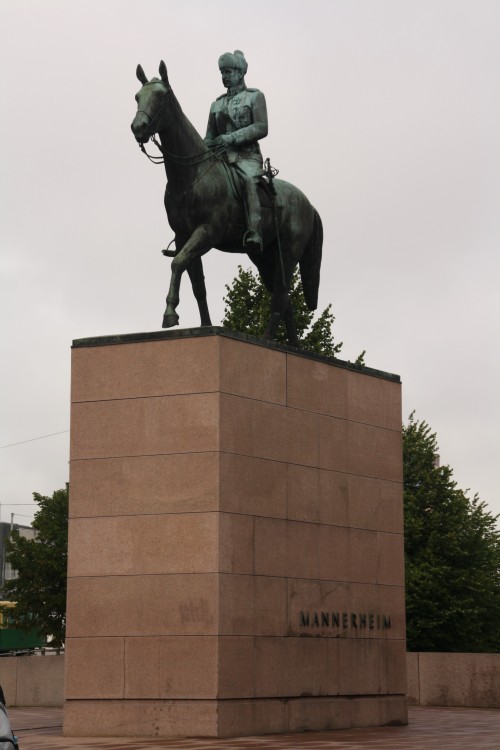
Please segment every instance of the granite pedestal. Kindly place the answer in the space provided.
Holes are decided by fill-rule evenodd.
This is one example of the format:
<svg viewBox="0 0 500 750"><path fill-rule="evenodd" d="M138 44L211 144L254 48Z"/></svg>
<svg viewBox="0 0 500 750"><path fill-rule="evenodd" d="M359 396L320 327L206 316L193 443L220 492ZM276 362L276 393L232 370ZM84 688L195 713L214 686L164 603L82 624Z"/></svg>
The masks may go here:
<svg viewBox="0 0 500 750"><path fill-rule="evenodd" d="M73 345L68 592L64 732L68 736L228 736L406 723L401 414L400 382L397 376L311 357L211 328L80 340Z"/></svg>

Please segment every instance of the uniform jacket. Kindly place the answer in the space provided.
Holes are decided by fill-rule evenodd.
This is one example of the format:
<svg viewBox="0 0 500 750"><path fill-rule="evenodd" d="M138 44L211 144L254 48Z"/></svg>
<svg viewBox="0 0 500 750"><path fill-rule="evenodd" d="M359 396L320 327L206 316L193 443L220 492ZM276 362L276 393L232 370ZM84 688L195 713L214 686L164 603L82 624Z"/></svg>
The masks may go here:
<svg viewBox="0 0 500 750"><path fill-rule="evenodd" d="M258 140L266 136L268 132L267 109L264 95L260 90L243 87L234 94L226 93L219 97L211 105L207 129L206 138L211 140L220 135L232 133L234 138L234 143L227 147L227 154L229 162L233 162L240 158L258 159L262 165L262 156L259 145Z"/></svg>

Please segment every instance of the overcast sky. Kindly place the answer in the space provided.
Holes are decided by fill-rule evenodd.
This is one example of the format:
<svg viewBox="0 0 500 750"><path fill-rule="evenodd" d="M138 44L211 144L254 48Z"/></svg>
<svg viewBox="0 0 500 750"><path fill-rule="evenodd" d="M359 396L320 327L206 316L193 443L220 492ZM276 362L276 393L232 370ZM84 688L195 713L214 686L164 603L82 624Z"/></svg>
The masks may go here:
<svg viewBox="0 0 500 750"><path fill-rule="evenodd" d="M270 131L261 148L284 177L301 188L320 212L326 232L319 309L333 302L336 338L345 342L341 357L352 360L365 348L367 364L402 376L404 418L413 410L437 432L442 462L452 465L458 485L478 493L494 514L500 513L499 440L500 39L500 0L255 0L249 3L219 0L0 0L0 87L1 91L0 252L2 339L0 445L23 444L0 449L0 499L2 520L28 523L33 514L32 493L50 494L68 479L70 350L73 338L160 329L169 276L169 263L159 252L173 238L162 207L165 173L142 156L129 129L135 112L136 66L140 61L149 77L156 74L161 58L167 63L171 85L190 120L204 135L210 102L223 91L216 60L225 51L242 48L249 64L246 82L266 94ZM248 258L211 251L204 259L213 323L222 321L224 289ZM199 320L188 282L181 288L181 327L198 326Z"/></svg>

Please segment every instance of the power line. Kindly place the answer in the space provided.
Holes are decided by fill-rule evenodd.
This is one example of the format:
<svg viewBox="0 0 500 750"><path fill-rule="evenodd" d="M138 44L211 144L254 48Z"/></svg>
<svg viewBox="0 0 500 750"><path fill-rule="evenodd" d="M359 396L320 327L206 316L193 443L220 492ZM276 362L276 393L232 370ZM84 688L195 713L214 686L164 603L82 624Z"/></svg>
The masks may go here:
<svg viewBox="0 0 500 750"><path fill-rule="evenodd" d="M42 436L10 444L4 445L5 446L0 446L0 450L3 449L27 443L36 441L63 434L67 433L71 430L67 429L67 430L49 434Z"/></svg>

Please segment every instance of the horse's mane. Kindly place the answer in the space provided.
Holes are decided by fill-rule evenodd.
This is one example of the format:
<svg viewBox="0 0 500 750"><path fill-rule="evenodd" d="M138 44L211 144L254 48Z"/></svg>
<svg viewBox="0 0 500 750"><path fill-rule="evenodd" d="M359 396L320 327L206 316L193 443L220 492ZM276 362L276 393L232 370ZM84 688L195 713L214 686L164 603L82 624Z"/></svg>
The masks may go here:
<svg viewBox="0 0 500 750"><path fill-rule="evenodd" d="M183 111L181 106L175 95L174 91L170 85L168 85L169 103L175 120L179 123L183 122L185 129L189 131L191 136L195 136L199 140L201 145L205 146L203 138L197 130ZM161 83L165 85L164 81L155 77L148 82L151 83Z"/></svg>

